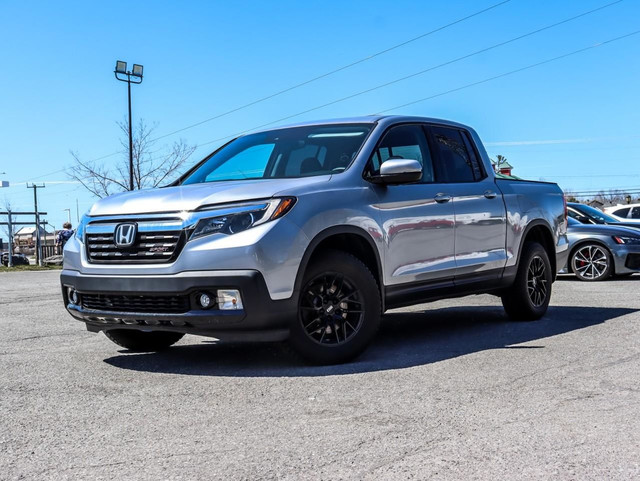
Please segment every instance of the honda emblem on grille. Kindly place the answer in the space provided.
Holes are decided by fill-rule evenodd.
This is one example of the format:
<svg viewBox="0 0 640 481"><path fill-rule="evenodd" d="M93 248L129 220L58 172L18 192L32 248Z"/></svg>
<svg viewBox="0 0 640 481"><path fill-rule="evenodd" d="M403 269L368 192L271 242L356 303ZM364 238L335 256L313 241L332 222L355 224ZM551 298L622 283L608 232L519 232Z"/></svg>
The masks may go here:
<svg viewBox="0 0 640 481"><path fill-rule="evenodd" d="M114 242L116 246L121 248L130 247L134 244L136 237L137 225L133 223L118 224L114 233Z"/></svg>

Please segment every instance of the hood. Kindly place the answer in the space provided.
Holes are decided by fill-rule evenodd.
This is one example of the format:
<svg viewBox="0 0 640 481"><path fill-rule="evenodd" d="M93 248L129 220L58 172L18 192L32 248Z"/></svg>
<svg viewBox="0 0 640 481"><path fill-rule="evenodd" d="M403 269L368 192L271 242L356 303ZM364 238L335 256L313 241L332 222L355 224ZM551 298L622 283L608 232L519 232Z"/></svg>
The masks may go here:
<svg viewBox="0 0 640 481"><path fill-rule="evenodd" d="M608 235L631 236L640 237L640 229L615 225L591 224L584 224L580 225L570 225L568 228L568 234L577 233L595 235Z"/></svg>
<svg viewBox="0 0 640 481"><path fill-rule="evenodd" d="M193 211L203 206L259 199L270 198L278 194L287 195L295 195L298 189L330 181L331 175L286 179L259 179L205 183L171 187L150 189L121 193L102 199L94 204L89 212L90 216L157 213L166 212Z"/></svg>

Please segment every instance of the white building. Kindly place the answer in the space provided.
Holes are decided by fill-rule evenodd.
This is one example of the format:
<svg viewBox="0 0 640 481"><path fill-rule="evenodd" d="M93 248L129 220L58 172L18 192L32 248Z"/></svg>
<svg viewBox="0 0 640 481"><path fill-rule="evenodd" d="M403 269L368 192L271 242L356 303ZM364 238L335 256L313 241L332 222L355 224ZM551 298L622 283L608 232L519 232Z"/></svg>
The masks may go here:
<svg viewBox="0 0 640 481"><path fill-rule="evenodd" d="M17 231L14 238L14 243L18 246L31 247L35 246L36 240L36 233L35 226L24 226ZM52 231L47 231L45 228L41 227L40 232L41 241L42 245L55 245L55 233Z"/></svg>

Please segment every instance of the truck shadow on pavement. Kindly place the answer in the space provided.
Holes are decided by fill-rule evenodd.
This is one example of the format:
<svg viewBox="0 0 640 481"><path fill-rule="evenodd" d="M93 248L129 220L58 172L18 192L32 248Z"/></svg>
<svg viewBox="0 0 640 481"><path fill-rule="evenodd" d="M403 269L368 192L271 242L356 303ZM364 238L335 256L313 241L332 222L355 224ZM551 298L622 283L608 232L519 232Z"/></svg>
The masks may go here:
<svg viewBox="0 0 640 481"><path fill-rule="evenodd" d="M543 319L533 322L508 322L502 307L459 307L409 312L391 312L384 316L382 325L374 342L364 354L349 364L330 366L309 366L293 354L282 344L229 344L206 340L197 344L182 344L158 353L131 353L123 349L120 355L108 358L103 361L115 367L137 371L207 376L255 377L294 377L340 375L399 369L429 364L489 349L545 349L545 338L597 325L637 311L636 309L596 307L568 306L551 307ZM517 344L530 343L522 347Z"/></svg>

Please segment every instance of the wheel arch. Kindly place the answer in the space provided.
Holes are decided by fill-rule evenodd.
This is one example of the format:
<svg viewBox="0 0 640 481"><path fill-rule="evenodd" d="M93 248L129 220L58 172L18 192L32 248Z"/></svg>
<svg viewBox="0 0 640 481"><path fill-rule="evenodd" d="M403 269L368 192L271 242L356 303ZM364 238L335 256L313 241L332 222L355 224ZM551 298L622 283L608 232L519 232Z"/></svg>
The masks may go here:
<svg viewBox="0 0 640 481"><path fill-rule="evenodd" d="M555 281L558 269L557 262L554 238L551 227L543 219L537 219L528 224L522 237L518 253L518 266L521 259L523 248L526 242L531 241L535 241L541 244L547 253L552 268L553 276L553 280Z"/></svg>
<svg viewBox="0 0 640 481"><path fill-rule="evenodd" d="M328 249L340 250L349 253L364 263L370 270L377 282L381 298L382 308L384 313L384 288L382 264L379 251L374 240L364 229L355 226L341 225L327 228L319 233L312 239L304 253L297 272L294 287L294 293L296 300L302 288L302 281L309 263L322 251Z"/></svg>

